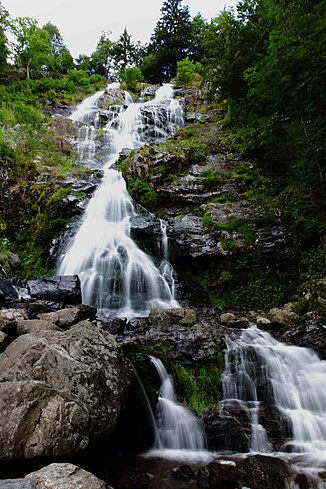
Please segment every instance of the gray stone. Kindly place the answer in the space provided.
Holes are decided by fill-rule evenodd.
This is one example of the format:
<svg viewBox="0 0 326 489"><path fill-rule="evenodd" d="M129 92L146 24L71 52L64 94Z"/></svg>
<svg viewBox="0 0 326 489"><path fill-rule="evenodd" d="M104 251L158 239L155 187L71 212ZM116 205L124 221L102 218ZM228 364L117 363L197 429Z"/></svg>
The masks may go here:
<svg viewBox="0 0 326 489"><path fill-rule="evenodd" d="M12 308L6 309L5 307L4 309L0 309L0 330L2 330L7 327L9 326L16 327L17 323L22 320L27 319L27 314L25 309L16 309Z"/></svg>
<svg viewBox="0 0 326 489"><path fill-rule="evenodd" d="M36 481L23 479L8 479L4 480L0 480L0 489L42 489L42 486L38 483Z"/></svg>
<svg viewBox="0 0 326 489"><path fill-rule="evenodd" d="M284 304L281 308L273 308L269 311L268 315L270 320L277 323L288 325L295 325L299 320L299 316L293 310L293 304L291 303L286 303L288 304Z"/></svg>
<svg viewBox="0 0 326 489"><path fill-rule="evenodd" d="M5 345L7 340L7 335L1 331L0 332L0 353L5 349Z"/></svg>
<svg viewBox="0 0 326 489"><path fill-rule="evenodd" d="M124 358L113 336L106 332L95 328L90 322L84 321L73 326L67 331L38 331L18 337L0 356L0 411L2 415L0 419L0 458L11 459L58 455L73 453L86 447L91 439L101 436L107 436L115 427L121 410L125 400L131 377L131 368Z"/></svg>
<svg viewBox="0 0 326 489"><path fill-rule="evenodd" d="M19 321L17 325L17 333L19 336L22 335L29 333L36 333L39 331L48 331L52 330L55 331L59 331L59 328L51 322L50 321L40 320L34 319L36 320L27 320Z"/></svg>
<svg viewBox="0 0 326 489"><path fill-rule="evenodd" d="M26 476L26 479L34 481L40 484L40 489L111 489L102 481L89 472L69 463L54 463L36 471L31 473Z"/></svg>
<svg viewBox="0 0 326 489"><path fill-rule="evenodd" d="M223 313L225 314L221 314L220 319L221 324L226 325L234 322L236 319L235 315L231 313Z"/></svg>

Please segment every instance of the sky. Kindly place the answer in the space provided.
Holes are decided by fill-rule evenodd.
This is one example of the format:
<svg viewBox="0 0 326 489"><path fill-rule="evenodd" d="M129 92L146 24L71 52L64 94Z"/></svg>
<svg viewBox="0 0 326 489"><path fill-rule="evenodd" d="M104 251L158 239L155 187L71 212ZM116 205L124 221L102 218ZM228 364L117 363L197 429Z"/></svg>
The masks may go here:
<svg viewBox="0 0 326 489"><path fill-rule="evenodd" d="M110 38L115 42L126 27L134 42L148 43L151 35L161 14L160 10L163 4L163 0L54 0L1 0L2 5L8 10L11 17L32 17L36 19L40 28L49 21L57 27L62 36L66 46L75 59L80 54L90 55L95 49L102 32L111 32ZM192 17L201 12L204 18L209 20L225 8L234 7L238 0L184 0L182 5L188 5Z"/></svg>

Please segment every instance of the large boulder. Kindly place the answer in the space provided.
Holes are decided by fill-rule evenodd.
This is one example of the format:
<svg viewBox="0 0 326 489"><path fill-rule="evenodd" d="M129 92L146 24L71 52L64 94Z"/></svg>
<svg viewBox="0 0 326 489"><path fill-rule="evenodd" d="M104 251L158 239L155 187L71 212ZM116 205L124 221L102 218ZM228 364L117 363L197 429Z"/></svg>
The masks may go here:
<svg viewBox="0 0 326 489"><path fill-rule="evenodd" d="M111 489L102 481L89 472L69 463L54 463L37 471L30 473L23 479L12 479L0 480L0 489Z"/></svg>
<svg viewBox="0 0 326 489"><path fill-rule="evenodd" d="M67 454L86 448L92 440L108 436L115 428L124 403L131 378L131 368L122 355L114 337L107 332L97 329L89 321L81 321L66 331L55 331L48 328L34 330L19 337L0 356L0 410L2 414L0 421L0 459L14 459Z"/></svg>
<svg viewBox="0 0 326 489"><path fill-rule="evenodd" d="M25 479L35 481L38 485L39 489L111 489L102 481L89 472L69 463L54 463L36 471L31 473L26 476Z"/></svg>

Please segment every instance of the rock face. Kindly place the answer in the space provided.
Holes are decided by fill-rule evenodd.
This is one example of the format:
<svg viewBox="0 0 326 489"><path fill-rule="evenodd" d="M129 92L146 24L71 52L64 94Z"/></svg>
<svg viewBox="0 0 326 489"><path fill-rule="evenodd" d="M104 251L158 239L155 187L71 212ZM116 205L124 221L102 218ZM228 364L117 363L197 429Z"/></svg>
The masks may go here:
<svg viewBox="0 0 326 489"><path fill-rule="evenodd" d="M0 458L5 459L31 458L38 456L59 455L72 453L87 447L91 440L109 435L115 427L125 399L131 376L129 364L122 356L115 340L110 334L97 329L87 321L81 321L66 331L53 331L53 323L48 322L49 328L44 325L42 329L21 336L12 343L0 357L0 408L2 415L0 423Z"/></svg>
<svg viewBox="0 0 326 489"><path fill-rule="evenodd" d="M124 351L138 351L140 347L146 345L163 344L173 346L170 355L171 360L180 362L186 365L194 364L199 361L204 360L217 353L224 344L225 329L216 327L218 320L216 314L205 318L203 316L199 319L196 314L195 310L179 308L170 310L153 310L148 318L144 318L138 319L122 327L123 330L118 332L117 337L118 342L122 345Z"/></svg>

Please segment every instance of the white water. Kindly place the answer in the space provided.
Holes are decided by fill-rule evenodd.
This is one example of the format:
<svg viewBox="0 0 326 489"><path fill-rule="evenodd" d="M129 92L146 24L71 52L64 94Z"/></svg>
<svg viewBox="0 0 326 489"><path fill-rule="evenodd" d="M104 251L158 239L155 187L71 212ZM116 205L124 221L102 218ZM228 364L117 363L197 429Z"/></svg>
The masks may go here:
<svg viewBox="0 0 326 489"><path fill-rule="evenodd" d="M114 118L107 125L105 130L110 141L110 153L104 168L104 176L101 185L90 200L81 224L58 263L57 275L69 275L78 274L81 281L83 302L115 315L129 318L138 315L147 315L153 307L170 308L179 306L174 296L174 283L172 267L165 259L161 269L157 268L151 258L142 251L130 237L130 218L136 215L135 207L127 191L125 182L120 172L113 168L123 148L138 148L146 142L145 129L164 139L170 136L183 123L182 110L178 102L172 98L173 90L172 85L165 85L159 89L154 100L144 103L131 103L127 96L128 107L114 112ZM70 118L89 123L96 120L96 96L101 97L102 91L84 101ZM157 117L157 112L164 113L164 128L162 124L162 118ZM119 89L117 84L109 86L110 90ZM146 125L144 121L143 110L146 110L147 120ZM94 159L94 151L90 156ZM151 117L148 122L148 113Z"/></svg>
<svg viewBox="0 0 326 489"><path fill-rule="evenodd" d="M292 425L293 437L292 441L285 444L284 450L292 452L288 456L297 459L303 466L326 467L326 361L321 361L314 352L305 348L287 345L277 341L268 333L253 327L243 331L239 340L229 342L225 358L225 371L223 377L224 400L229 399L236 399L246 404L252 420L252 451L267 452L271 449L264 429L259 423L259 401L274 403L278 409L290 418ZM259 385L267 386L270 391L267 395L272 399L258 399Z"/></svg>
<svg viewBox="0 0 326 489"><path fill-rule="evenodd" d="M205 449L206 445L205 435L198 418L189 410L176 401L173 384L161 360L154 357L150 357L151 361L155 367L159 376L161 383L157 408L157 422L159 437L155 448L158 450L166 449L175 450L180 450L201 451Z"/></svg>

